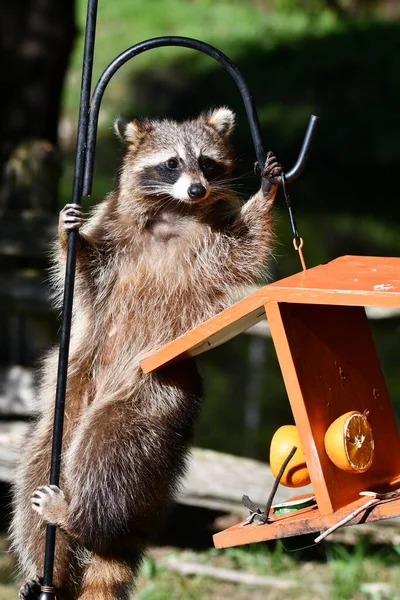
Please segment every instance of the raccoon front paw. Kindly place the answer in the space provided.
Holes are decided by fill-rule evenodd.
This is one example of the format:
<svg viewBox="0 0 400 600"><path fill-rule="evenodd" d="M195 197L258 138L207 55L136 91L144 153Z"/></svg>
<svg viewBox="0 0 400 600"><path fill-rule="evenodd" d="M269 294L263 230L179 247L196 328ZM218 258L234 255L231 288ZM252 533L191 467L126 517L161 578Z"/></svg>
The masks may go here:
<svg viewBox="0 0 400 600"><path fill-rule="evenodd" d="M65 231L77 230L81 227L84 222L84 216L81 205L75 204L66 204L62 210L60 211L60 215L59 219L60 223L60 227Z"/></svg>
<svg viewBox="0 0 400 600"><path fill-rule="evenodd" d="M266 161L262 173L262 177L270 178L275 177L281 175L282 171L282 167L276 158L273 152L269 151L267 155Z"/></svg>
<svg viewBox="0 0 400 600"><path fill-rule="evenodd" d="M38 578L28 580L27 582L20 587L18 596L18 600L37 600L41 593L41 578L37 577Z"/></svg>
<svg viewBox="0 0 400 600"><path fill-rule="evenodd" d="M36 489L31 498L31 503L32 509L38 513L46 522L56 525L62 525L66 520L68 509L68 504L62 491L56 485L49 485L47 486L42 486Z"/></svg>

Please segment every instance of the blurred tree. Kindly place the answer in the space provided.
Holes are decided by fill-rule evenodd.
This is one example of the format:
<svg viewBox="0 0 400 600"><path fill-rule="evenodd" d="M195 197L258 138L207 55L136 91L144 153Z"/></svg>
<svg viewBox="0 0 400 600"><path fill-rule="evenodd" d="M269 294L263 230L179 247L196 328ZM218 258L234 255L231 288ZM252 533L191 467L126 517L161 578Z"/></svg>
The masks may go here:
<svg viewBox="0 0 400 600"><path fill-rule="evenodd" d="M343 19L350 18L356 16L367 15L376 10L379 5L386 5L387 1L383 0L274 0L275 6L280 10L290 10L299 9L308 12L316 12L326 9L330 9L338 16Z"/></svg>
<svg viewBox="0 0 400 600"><path fill-rule="evenodd" d="M330 8L334 10L338 15L349 17L359 15L366 15L374 11L379 3L383 4L383 2L378 0L325 0L325 4Z"/></svg>
<svg viewBox="0 0 400 600"><path fill-rule="evenodd" d="M74 0L1 0L0 39L0 53L2 84L0 99L0 363L7 369L11 365L30 365L40 352L53 342L56 325L52 314L48 315L48 297L44 284L44 270L47 266L49 241L55 234L58 199L58 184L61 170L57 133L63 83L75 34L74 16Z"/></svg>
<svg viewBox="0 0 400 600"><path fill-rule="evenodd" d="M55 210L57 205L57 189L59 174L59 162L57 148L57 131L62 87L75 34L74 15L74 0L1 0L0 38L0 58L2 66L2 91L0 98L0 208L8 212L18 212L29 210L38 213L51 209Z"/></svg>

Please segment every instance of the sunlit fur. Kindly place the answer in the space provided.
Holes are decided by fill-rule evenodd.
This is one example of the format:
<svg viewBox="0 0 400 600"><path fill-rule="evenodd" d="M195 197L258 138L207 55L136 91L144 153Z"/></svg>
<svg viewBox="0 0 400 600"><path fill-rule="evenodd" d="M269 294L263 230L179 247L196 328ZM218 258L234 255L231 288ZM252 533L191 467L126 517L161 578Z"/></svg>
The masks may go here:
<svg viewBox="0 0 400 600"><path fill-rule="evenodd" d="M58 600L100 600L127 599L148 540L177 489L179 478L184 474L187 451L202 396L201 382L193 361L187 361L147 375L139 368L139 360L227 306L238 287L255 281L261 275L271 251L271 210L276 186L263 193L259 191L243 206L228 187L232 160L230 137L235 115L225 107L204 113L194 120L178 123L169 120L120 122L115 127L125 140L126 148L117 188L96 207L80 231L63 445L61 487L69 503L68 514L59 516L55 573ZM38 398L40 415L28 436L16 480L12 529L13 547L19 559L21 574L28 579L41 574L43 562L44 525L30 507L30 497L35 488L48 482L57 356L56 349L44 361ZM164 168L169 158L178 158L184 181L201 182L207 188L204 199L186 199L182 185L179 200L173 197L173 185L162 177L173 178ZM54 274L55 293L59 297L62 292L67 236L61 222ZM215 177L207 177L199 162L200 156L216 160Z"/></svg>

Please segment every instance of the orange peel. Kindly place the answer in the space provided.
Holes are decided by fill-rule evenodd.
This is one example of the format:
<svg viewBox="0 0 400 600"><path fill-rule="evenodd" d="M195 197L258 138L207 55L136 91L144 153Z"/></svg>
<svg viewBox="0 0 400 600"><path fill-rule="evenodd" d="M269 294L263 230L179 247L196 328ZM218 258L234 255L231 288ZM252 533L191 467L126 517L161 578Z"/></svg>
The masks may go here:
<svg viewBox="0 0 400 600"><path fill-rule="evenodd" d="M349 411L336 419L329 427L325 435L324 441L326 453L335 466L342 470L354 473L363 473L369 469L372 464L374 455L374 441L371 427L367 419L368 412Z"/></svg>
<svg viewBox="0 0 400 600"><path fill-rule="evenodd" d="M300 440L297 429L295 425L284 425L276 431L271 441L270 452L270 465L272 473L276 479L285 460L294 446L296 446L297 450L285 469L280 482L282 485L295 488L304 486L310 484L310 478Z"/></svg>

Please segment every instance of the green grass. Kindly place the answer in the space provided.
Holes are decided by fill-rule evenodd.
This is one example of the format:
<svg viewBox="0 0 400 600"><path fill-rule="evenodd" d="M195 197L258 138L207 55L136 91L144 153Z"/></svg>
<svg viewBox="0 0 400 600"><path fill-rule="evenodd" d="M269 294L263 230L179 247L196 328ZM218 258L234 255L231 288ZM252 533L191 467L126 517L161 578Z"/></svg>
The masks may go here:
<svg viewBox="0 0 400 600"><path fill-rule="evenodd" d="M325 555L321 552L318 560L307 560L306 551L290 554L284 551L280 542L272 549L262 544L220 550L212 549L200 552L170 548L153 548L144 562L140 574L135 600L226 600L260 600L265 598L275 600L400 600L400 574L398 570L399 547L393 545L378 549L371 545L366 537L362 537L353 547L330 543L325 546ZM268 587L254 586L201 576L184 576L167 568L166 564L170 558L191 563L211 565L216 568L268 576L277 581L287 581L292 583L291 587L281 590L272 584ZM0 542L0 600L15 600L18 587L12 582L12 563L10 557L5 551L5 542L3 538Z"/></svg>
<svg viewBox="0 0 400 600"><path fill-rule="evenodd" d="M368 597L373 599L378 598L396 599L400 598L400 578L398 572L398 547L394 546L384 550L379 554L371 555L367 540L362 538L354 548L348 548L338 544L328 545L328 568L332 585L332 591L331 596L332 600L339 600ZM371 583L381 583L379 593Z"/></svg>
<svg viewBox="0 0 400 600"><path fill-rule="evenodd" d="M5 536L0 534L0 600L15 600L17 596L18 587L13 579L14 565L12 558L8 551L8 545Z"/></svg>

